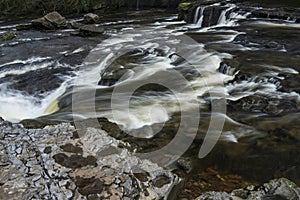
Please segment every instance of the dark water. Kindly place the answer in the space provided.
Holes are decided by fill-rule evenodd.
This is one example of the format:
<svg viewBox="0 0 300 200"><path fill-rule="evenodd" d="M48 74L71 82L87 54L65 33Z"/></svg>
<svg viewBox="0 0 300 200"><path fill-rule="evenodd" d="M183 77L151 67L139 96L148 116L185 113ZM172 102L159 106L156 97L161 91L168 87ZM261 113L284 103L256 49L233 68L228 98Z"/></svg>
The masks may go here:
<svg viewBox="0 0 300 200"><path fill-rule="evenodd" d="M40 122L49 123L55 121L73 121L72 109L76 108L75 116L84 119L94 117L100 118L100 125L111 134L130 143L138 152L150 152L161 148L166 145L173 139L182 124L187 135L197 133L188 151L179 153L192 158L194 166L191 176L208 167L212 167L220 171L240 175L249 182L260 183L275 177L287 177L300 184L300 114L299 110L300 93L300 25L291 19L287 20L251 17L250 13L240 11L234 4L228 4L224 8L234 8L224 13L225 19L219 20L219 25L209 28L177 21L175 14L162 11L153 11L123 12L107 15L101 25L106 28L105 35L85 38L70 35L74 30L65 30L44 32L31 30L18 32L17 39L1 42L0 73L0 115L8 120L17 121L36 118ZM211 121L212 96L209 94L210 88L224 88L226 99L226 118L221 138L210 154L201 160L197 157ZM140 88L131 96L130 115L125 110L123 101L117 101L116 107L111 107L112 93L118 84L127 88L142 81L146 81L154 77L159 84L147 84ZM106 53L119 48L131 49L103 68L104 59L95 61L91 49L100 57ZM181 110L187 111L196 110L200 117L199 126L195 127L180 123ZM180 90L180 95L176 97L165 86L171 83L178 89L190 84L194 90ZM186 82L178 82L178 77L163 75L171 69L175 69L185 78ZM142 134L146 138L140 139L128 135L115 124L109 123L106 119L118 124L126 131ZM96 102L96 116L89 112L90 90L95 96L91 102ZM181 37L176 49L168 49L179 35L193 39L193 44ZM78 100L72 108L72 95L82 94ZM165 125L157 135L153 136L151 131L158 129ZM197 116L192 114L187 116L187 120L193 121ZM185 58L176 55L179 51L189 55ZM7 31L15 28L1 26L1 31ZM285 1L285 4L293 5L297 2ZM83 76L82 82L76 82L76 78ZM113 109L118 113L113 116ZM93 65L85 64L94 61ZM182 107L177 106L182 102Z"/></svg>

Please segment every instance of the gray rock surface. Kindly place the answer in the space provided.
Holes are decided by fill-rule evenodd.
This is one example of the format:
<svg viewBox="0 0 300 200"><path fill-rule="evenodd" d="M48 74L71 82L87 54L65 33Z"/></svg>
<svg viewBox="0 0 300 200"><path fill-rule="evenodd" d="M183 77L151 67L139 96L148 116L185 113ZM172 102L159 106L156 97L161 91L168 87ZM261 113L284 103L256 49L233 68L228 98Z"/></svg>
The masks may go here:
<svg viewBox="0 0 300 200"><path fill-rule="evenodd" d="M229 199L236 200L299 200L300 198L300 189L296 184L285 178L279 178L281 179L277 179L269 181L269 182L257 187L255 186L248 186L247 188L234 190L230 194L223 192L209 192L204 194L197 198L197 200L231 200Z"/></svg>
<svg viewBox="0 0 300 200"><path fill-rule="evenodd" d="M9 123L0 119L0 199L110 199L159 199L166 198L173 187L180 180L177 176L153 163L147 160L143 160L131 154L127 149L118 148L122 143L107 135L103 130L91 128L85 129L85 135L79 138L74 127L69 124L62 124L54 126L48 126L43 129L25 129L22 125Z"/></svg>

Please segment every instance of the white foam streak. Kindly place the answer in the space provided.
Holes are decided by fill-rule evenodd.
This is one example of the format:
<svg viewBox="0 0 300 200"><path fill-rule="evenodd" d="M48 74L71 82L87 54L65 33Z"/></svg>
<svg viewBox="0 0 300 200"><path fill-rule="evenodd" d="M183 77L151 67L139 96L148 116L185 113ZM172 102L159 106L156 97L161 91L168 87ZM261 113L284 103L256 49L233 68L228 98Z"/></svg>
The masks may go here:
<svg viewBox="0 0 300 200"><path fill-rule="evenodd" d="M280 72L292 74L299 74L299 72L294 69L290 68L281 67L269 65L262 65L262 67L277 71L278 72Z"/></svg>
<svg viewBox="0 0 300 200"><path fill-rule="evenodd" d="M244 81L241 82L227 85L226 88L228 96L226 98L229 100L233 101L237 101L245 97L254 95L267 96L279 99L292 98L299 102L300 100L300 96L298 93L294 92L288 93L282 92L277 90L278 86L274 83L264 82Z"/></svg>
<svg viewBox="0 0 300 200"><path fill-rule="evenodd" d="M0 65L0 68L4 66L16 64L30 64L36 62L41 62L52 58L50 57L32 57L26 60L16 60L3 64Z"/></svg>
<svg viewBox="0 0 300 200"><path fill-rule="evenodd" d="M278 23L266 21L256 21L251 23L254 25L259 26L260 26L278 27L279 28L298 28L296 29L300 28L300 23Z"/></svg>
<svg viewBox="0 0 300 200"><path fill-rule="evenodd" d="M23 74L27 73L31 71L35 71L35 70L47 68L53 64L55 62L47 62L47 63L32 65L27 65L19 69L6 70L6 71L0 73L0 78L6 77L6 76L10 75L14 75L14 76Z"/></svg>

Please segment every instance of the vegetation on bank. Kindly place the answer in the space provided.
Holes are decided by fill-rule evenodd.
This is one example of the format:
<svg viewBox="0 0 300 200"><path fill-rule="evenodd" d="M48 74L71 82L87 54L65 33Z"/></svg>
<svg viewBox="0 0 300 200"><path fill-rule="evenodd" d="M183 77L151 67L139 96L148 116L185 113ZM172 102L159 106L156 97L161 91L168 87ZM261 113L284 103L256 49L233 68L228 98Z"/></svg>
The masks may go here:
<svg viewBox="0 0 300 200"><path fill-rule="evenodd" d="M34 14L44 14L54 10L66 14L83 12L87 12L91 10L94 10L106 8L118 8L122 7L134 9L141 8L157 7L164 8L176 8L180 1L181 0L51 0L47 1L39 0L13 0L15 1L7 0L0 0L0 11L1 15L11 15Z"/></svg>

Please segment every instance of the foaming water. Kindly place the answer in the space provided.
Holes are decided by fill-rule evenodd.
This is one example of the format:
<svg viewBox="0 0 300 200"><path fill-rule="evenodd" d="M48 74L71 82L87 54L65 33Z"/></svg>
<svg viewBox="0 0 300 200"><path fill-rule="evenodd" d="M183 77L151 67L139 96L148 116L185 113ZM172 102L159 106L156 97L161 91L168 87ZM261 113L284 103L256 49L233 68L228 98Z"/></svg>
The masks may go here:
<svg viewBox="0 0 300 200"><path fill-rule="evenodd" d="M23 60L16 60L5 63L0 65L0 116L7 120L14 122L18 122L24 119L33 119L42 116L50 114L59 110L57 103L57 99L64 94L69 84L71 77L61 75L64 80L61 85L56 88L56 89L41 93L37 90L32 95L25 90L19 90L11 86L14 84L18 85L19 80L21 87L34 88L36 83L32 82L31 85L26 85L22 82L27 82L27 80L34 76L30 74L35 74L35 76L39 76L41 74L36 74L37 71L44 72L45 74L50 73L49 71L56 69L62 69L69 66L62 65L57 61L52 60L51 57L40 57L33 57ZM9 80L3 83L2 80ZM56 83L48 83L49 85ZM51 108L51 104L53 105Z"/></svg>
<svg viewBox="0 0 300 200"><path fill-rule="evenodd" d="M88 112L85 98L79 98L79 102L76 102L76 110L74 115L82 118L101 117L105 117L114 122L129 130L137 129L157 123L162 123L168 121L173 113L198 108L203 102L200 97L205 94L215 87L221 86L226 82L233 79L234 75L223 74L217 71L223 58L230 56L225 54L209 53L200 45L189 37L188 41L185 36L177 37L172 30L157 28L154 23L154 27L133 30L126 30L116 36L106 40L93 50L87 58L79 74L79 81L76 86L79 91L75 89L75 93L83 93L91 88L96 88L97 92L100 96L92 96L96 99L96 107L97 113ZM102 91L113 90L120 87L129 88L139 84L149 83L154 80L154 83L165 83L166 88L168 85L175 86L179 84L183 87L190 87L194 90L182 90L179 92L173 93L169 91L165 92L153 92L150 94L144 91L139 94L133 94L131 98L128 111L128 104L124 101L118 101L118 104L113 107L113 114L110 110L110 108L102 110L102 106L103 102L110 102L110 94L106 99ZM137 56L142 55L142 59L130 63L130 55L125 66L120 65L112 70L110 67L114 60L123 55L136 49L140 53L132 54L131 56ZM124 70L124 67L127 72L122 75L118 81L111 86L97 85L97 83L103 79L103 74L112 75L119 70ZM194 63L190 67L192 72L196 70L197 74L191 76L190 80L186 79L182 82L169 76L174 70L183 75L180 70L184 70L189 64L187 63ZM185 62L181 64L175 64L171 57L177 52L183 52Z"/></svg>
<svg viewBox="0 0 300 200"><path fill-rule="evenodd" d="M26 95L18 91L0 92L0 115L6 120L13 122L18 122L24 119L33 119L45 115L50 114L58 110L58 107L54 108L48 113L45 112L49 106L54 102L65 92L67 87L67 83L63 83L59 88L54 91L44 96L46 97L42 99L38 99L34 97Z"/></svg>

